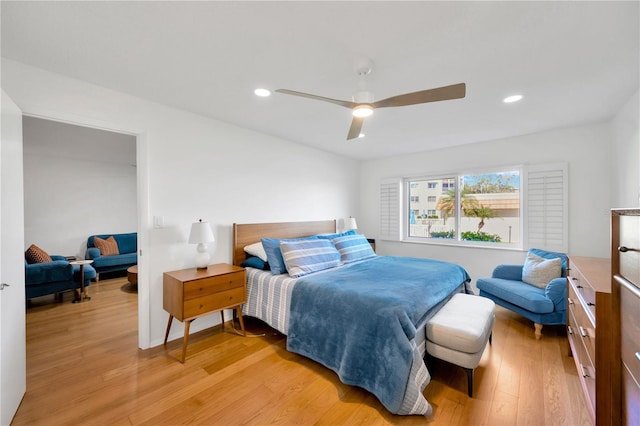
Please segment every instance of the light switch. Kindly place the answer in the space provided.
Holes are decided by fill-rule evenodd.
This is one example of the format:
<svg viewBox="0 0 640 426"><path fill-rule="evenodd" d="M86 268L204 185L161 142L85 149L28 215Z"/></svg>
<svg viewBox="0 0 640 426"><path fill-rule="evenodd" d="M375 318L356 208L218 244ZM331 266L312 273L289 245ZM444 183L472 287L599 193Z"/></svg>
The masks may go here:
<svg viewBox="0 0 640 426"><path fill-rule="evenodd" d="M153 224L154 228L163 228L164 226L164 216L154 216Z"/></svg>

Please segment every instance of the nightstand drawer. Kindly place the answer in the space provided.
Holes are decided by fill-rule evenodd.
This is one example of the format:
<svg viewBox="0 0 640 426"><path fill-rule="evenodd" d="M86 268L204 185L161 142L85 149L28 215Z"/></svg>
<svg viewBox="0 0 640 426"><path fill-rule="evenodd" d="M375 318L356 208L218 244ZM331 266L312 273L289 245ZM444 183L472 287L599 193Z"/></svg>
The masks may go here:
<svg viewBox="0 0 640 426"><path fill-rule="evenodd" d="M205 278L189 282L184 283L184 298L185 302L191 299L203 297L236 288L243 288L245 284L244 272L233 273L212 277Z"/></svg>
<svg viewBox="0 0 640 426"><path fill-rule="evenodd" d="M236 306L245 302L245 290L243 285L241 288L237 288L221 292L214 293L197 299L192 299L184 302L184 318L191 318L214 311L234 306Z"/></svg>

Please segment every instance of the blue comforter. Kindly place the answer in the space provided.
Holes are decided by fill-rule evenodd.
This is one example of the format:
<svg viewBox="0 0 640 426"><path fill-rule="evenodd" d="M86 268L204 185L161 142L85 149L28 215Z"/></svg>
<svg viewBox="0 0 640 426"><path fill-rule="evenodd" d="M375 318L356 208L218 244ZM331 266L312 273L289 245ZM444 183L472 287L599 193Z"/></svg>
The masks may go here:
<svg viewBox="0 0 640 426"><path fill-rule="evenodd" d="M440 304L470 279L466 271L458 265L446 262L416 258L379 256L372 259L299 279L293 289L291 302L290 323L287 341L287 349L313 359L336 372L343 383L360 386L374 394L390 412L397 414L429 414L432 408L421 393L430 377L414 341L417 326L431 314L430 310Z"/></svg>

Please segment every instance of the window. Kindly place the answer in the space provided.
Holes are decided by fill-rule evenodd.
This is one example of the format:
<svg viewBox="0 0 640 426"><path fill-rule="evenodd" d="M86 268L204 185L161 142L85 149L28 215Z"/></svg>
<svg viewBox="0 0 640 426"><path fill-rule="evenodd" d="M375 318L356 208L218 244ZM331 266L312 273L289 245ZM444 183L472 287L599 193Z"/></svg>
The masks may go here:
<svg viewBox="0 0 640 426"><path fill-rule="evenodd" d="M450 191L455 189L455 179L451 178L447 179L442 182L442 193L445 194Z"/></svg>
<svg viewBox="0 0 640 426"><path fill-rule="evenodd" d="M380 184L380 226L378 236L380 240L454 244L528 249L532 247L564 253L568 252L568 163L547 163L488 170L484 173L452 174L442 178L406 178L396 177L381 179ZM410 195L419 195L422 202L410 204ZM446 186L449 191L442 193L441 188ZM433 196L437 197L435 202L431 202Z"/></svg>
<svg viewBox="0 0 640 426"><path fill-rule="evenodd" d="M520 194L521 190L520 169L478 174L469 174L445 177L438 179L409 179L405 181L413 213L409 214L406 237L410 239L420 239L430 241L465 241L514 246L521 246L521 230L522 218ZM438 195L428 195L426 202L419 203L415 188L424 187L425 181L427 187L438 192ZM437 191L438 186L443 189ZM419 215L415 211L424 213Z"/></svg>

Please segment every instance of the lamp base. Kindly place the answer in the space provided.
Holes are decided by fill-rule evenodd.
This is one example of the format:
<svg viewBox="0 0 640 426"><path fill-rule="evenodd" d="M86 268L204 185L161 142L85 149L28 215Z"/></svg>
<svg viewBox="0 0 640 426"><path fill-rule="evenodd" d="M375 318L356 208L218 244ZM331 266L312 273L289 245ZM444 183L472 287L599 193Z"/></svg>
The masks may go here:
<svg viewBox="0 0 640 426"><path fill-rule="evenodd" d="M206 245L199 243L197 249L197 253L195 259L195 264L197 269L207 269L210 261L210 254L206 250Z"/></svg>

